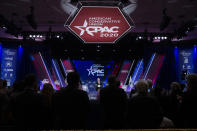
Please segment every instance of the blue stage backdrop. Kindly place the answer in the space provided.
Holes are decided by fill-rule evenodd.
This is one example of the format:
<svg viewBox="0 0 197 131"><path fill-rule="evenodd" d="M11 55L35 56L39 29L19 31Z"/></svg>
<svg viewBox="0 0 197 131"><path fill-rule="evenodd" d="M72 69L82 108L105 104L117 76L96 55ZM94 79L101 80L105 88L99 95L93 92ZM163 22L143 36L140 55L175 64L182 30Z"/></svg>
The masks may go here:
<svg viewBox="0 0 197 131"><path fill-rule="evenodd" d="M16 67L17 55L17 51L16 49L12 49L4 48L2 49L1 64L1 79L6 80L7 80L7 85L10 86L12 85L16 78Z"/></svg>
<svg viewBox="0 0 197 131"><path fill-rule="evenodd" d="M178 65L178 70L177 74L178 72L178 77L180 82L184 83L184 74L182 73L189 74L193 73L195 72L194 68L195 62L195 55L196 55L193 49L194 48L179 48L178 51L178 57L175 59L178 59L178 62L176 62Z"/></svg>
<svg viewBox="0 0 197 131"><path fill-rule="evenodd" d="M115 62L113 61L95 61L91 60L87 61L78 60L74 60L72 61L77 72L80 74L81 78L82 84L89 83L95 83L97 79L97 78L101 78L100 79L104 86L106 83L106 79L104 78L107 78L112 72L114 68L115 64Z"/></svg>

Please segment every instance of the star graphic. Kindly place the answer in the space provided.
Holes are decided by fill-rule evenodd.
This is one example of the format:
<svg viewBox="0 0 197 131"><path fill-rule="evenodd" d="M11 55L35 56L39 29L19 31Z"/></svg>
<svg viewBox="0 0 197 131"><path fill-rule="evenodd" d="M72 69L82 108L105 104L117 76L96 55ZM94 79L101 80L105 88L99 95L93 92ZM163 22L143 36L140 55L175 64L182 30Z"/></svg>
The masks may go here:
<svg viewBox="0 0 197 131"><path fill-rule="evenodd" d="M91 73L91 70L89 69L87 69L88 73L88 77Z"/></svg>
<svg viewBox="0 0 197 131"><path fill-rule="evenodd" d="M91 65L90 69L87 69L88 73L89 71L88 76L91 74L94 76L94 73Z"/></svg>
<svg viewBox="0 0 197 131"><path fill-rule="evenodd" d="M81 32L80 31L80 36L82 36L84 34L85 30L83 28L87 27L87 21L85 19L83 26L73 26L76 28L80 30Z"/></svg>
<svg viewBox="0 0 197 131"><path fill-rule="evenodd" d="M81 36L85 33L85 29L83 28L86 28L88 24L86 20L85 19L83 26L73 26L76 28L80 30L81 32L80 31L80 36ZM91 32L87 32L89 35L94 36Z"/></svg>

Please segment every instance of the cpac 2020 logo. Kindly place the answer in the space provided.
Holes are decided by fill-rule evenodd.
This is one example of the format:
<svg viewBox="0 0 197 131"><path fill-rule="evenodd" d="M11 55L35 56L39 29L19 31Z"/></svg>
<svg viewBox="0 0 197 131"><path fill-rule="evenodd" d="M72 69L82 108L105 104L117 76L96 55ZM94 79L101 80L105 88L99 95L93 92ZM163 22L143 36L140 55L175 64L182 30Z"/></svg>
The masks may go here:
<svg viewBox="0 0 197 131"><path fill-rule="evenodd" d="M106 26L105 27L99 26L88 26L87 22L85 19L83 26L73 26L76 28L80 30L81 32L80 31L80 36L84 35L85 31L88 32L86 33L92 36L94 36L94 33L98 33L98 32L102 33L106 33L104 32L109 33L114 33L118 34L119 30L118 32L119 27L117 26L112 27L110 28Z"/></svg>
<svg viewBox="0 0 197 131"><path fill-rule="evenodd" d="M99 64L93 64L88 70L87 68L88 74L89 77L90 75L95 76L95 73L97 77L100 76L104 76L104 66L103 66Z"/></svg>
<svg viewBox="0 0 197 131"><path fill-rule="evenodd" d="M114 43L131 28L130 24L129 24L118 7L107 7L97 6L89 7L84 6L86 7L82 7L73 20L69 26L70 30L72 31L86 43Z"/></svg>

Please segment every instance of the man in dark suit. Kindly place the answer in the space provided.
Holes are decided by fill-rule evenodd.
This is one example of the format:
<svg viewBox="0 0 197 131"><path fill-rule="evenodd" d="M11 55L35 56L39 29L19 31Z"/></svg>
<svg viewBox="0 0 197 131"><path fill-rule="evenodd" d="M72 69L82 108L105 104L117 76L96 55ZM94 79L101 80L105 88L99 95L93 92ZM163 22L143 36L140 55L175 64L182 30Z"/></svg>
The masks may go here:
<svg viewBox="0 0 197 131"><path fill-rule="evenodd" d="M85 129L86 127L86 122L87 114L89 110L89 99L87 93L79 88L80 77L78 73L74 72L70 72L69 74L68 72L67 78L68 86L61 91L57 93L54 97L54 105L56 117L56 128L65 129Z"/></svg>
<svg viewBox="0 0 197 131"><path fill-rule="evenodd" d="M105 128L110 129L121 129L124 127L125 117L126 110L127 104L127 98L126 94L124 90L120 88L119 87L118 81L117 81L115 76L111 75L108 79L108 83L109 85L102 89L101 88L100 95L100 101L102 108L103 106L105 117L105 122L104 120L105 126Z"/></svg>
<svg viewBox="0 0 197 131"><path fill-rule="evenodd" d="M25 77L25 90L20 94L14 98L12 106L13 106L13 114L16 121L17 127L19 128L32 129L36 129L40 128L41 121L38 121L41 119L39 119L41 111L41 105L42 107L40 96L37 92L37 80L35 76L36 75L30 74Z"/></svg>
<svg viewBox="0 0 197 131"><path fill-rule="evenodd" d="M180 118L182 118L180 122L180 126L183 128L197 128L197 120L196 122L197 114L197 105L196 107L197 99L197 74L190 74L186 77L187 85L187 91L184 97L183 98L180 110Z"/></svg>

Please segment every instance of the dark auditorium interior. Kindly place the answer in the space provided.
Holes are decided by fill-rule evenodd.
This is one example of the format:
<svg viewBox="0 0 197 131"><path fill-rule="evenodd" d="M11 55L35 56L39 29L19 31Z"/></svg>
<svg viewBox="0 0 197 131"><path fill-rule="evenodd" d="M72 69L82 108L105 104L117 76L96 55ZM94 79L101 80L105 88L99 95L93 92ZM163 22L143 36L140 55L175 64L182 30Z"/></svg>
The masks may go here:
<svg viewBox="0 0 197 131"><path fill-rule="evenodd" d="M58 130L142 130L146 129L151 130L155 129L160 130L186 130L197 129L197 23L197 0L0 0L0 131L10 131L19 130L23 131Z"/></svg>

